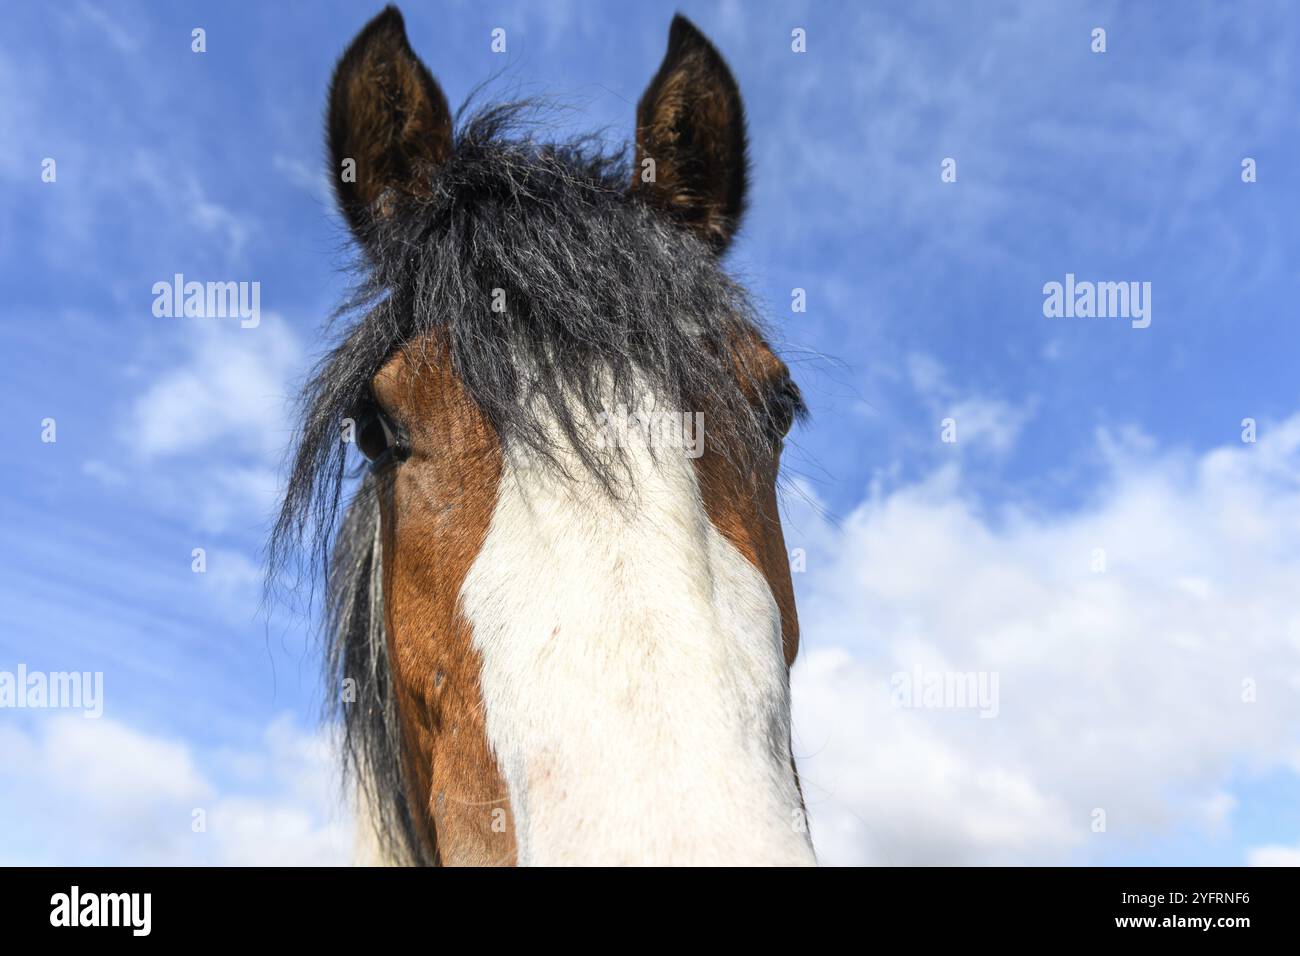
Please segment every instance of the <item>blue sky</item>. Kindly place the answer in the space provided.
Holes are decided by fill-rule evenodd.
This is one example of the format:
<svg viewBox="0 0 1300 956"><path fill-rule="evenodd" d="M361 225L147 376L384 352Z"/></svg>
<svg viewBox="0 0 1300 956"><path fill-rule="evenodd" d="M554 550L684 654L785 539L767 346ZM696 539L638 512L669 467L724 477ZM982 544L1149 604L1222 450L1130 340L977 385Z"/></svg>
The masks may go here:
<svg viewBox="0 0 1300 956"><path fill-rule="evenodd" d="M1297 199L1297 14L1281 2L1222 9L1212 3L489 3L405 3L410 39L455 104L491 75L497 94L551 94L572 108L555 117L561 130L630 134L635 102L659 63L673 10L688 14L729 59L747 103L753 168L750 213L728 263L762 302L814 412L791 442L787 543L808 553L797 580L806 651L795 672L796 728L819 851L828 862L1298 862L1300 854L1300 621L1289 599L1300 563L1300 394L1294 379ZM320 139L325 89L334 60L373 11L358 4L155 3L12 4L0 45L0 269L7 308L0 330L4 442L0 444L0 667L105 672L105 717L0 710L0 858L8 862L332 861L346 852L346 817L334 809L318 731L317 661L306 620L288 607L260 608L260 555L290 426L285 401L324 342L319 329L346 287L346 234L329 201ZM997 719L889 708L889 675L916 667L999 673L1003 706ZM151 286L179 272L196 279L260 281L262 323L154 317ZM1152 323L1043 317L1043 284L1078 279L1151 282ZM212 807L214 827L193 835L190 810ZM490 52L492 28L507 29L507 54ZM1258 420L1259 443L1241 443L1244 417ZM191 573L193 548L207 549L208 573ZM807 290L807 312L790 313L793 288ZM191 52L192 28L206 29L207 53ZM790 51L793 28L807 30L807 53ZM56 419L57 443L41 442L42 419ZM1106 28L1107 52L1091 52L1093 28ZM1244 157L1257 161L1258 182L1241 182ZM941 182L940 162L956 159L957 182ZM1104 835L1088 827L1095 808L1108 811ZM1241 703L1243 679L1257 681L1258 701ZM939 440L946 417L956 419L958 442ZM1102 577L1088 566L1097 547L1109 558ZM44 158L56 159L57 182L41 180Z"/></svg>

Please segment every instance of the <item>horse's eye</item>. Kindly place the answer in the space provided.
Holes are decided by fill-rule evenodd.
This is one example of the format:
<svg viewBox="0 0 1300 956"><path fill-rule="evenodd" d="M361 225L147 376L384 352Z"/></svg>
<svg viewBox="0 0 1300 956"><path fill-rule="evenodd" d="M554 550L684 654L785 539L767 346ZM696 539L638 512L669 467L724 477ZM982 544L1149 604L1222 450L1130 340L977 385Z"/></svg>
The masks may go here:
<svg viewBox="0 0 1300 956"><path fill-rule="evenodd" d="M805 407L800 391L791 379L785 377L781 383L770 395L767 401L765 411L771 433L778 439L783 438L789 433L795 421L804 415Z"/></svg>
<svg viewBox="0 0 1300 956"><path fill-rule="evenodd" d="M358 417L356 425L356 445L367 459L374 464L390 453L400 461L406 457L406 449L405 440L381 409L372 405Z"/></svg>

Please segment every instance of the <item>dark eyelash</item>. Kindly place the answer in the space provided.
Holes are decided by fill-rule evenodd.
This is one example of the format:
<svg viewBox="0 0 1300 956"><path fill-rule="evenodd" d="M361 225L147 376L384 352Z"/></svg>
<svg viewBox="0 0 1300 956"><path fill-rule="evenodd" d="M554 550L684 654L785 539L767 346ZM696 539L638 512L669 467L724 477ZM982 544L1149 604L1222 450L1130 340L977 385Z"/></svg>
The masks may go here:
<svg viewBox="0 0 1300 956"><path fill-rule="evenodd" d="M397 462L405 461L410 456L410 443L406 430L371 397L362 404L354 416L354 433L358 448L369 461L372 470ZM371 457L361 445L367 430L373 427L378 427L382 430L384 449Z"/></svg>
<svg viewBox="0 0 1300 956"><path fill-rule="evenodd" d="M788 402L792 416L792 420L796 422L802 421L808 415L808 408L797 384L787 375L783 379L779 387L780 392L784 401Z"/></svg>
<svg viewBox="0 0 1300 956"><path fill-rule="evenodd" d="M796 422L800 421L807 415L807 409L799 389L787 374L772 387L766 397L763 412L768 421L769 430L780 439L787 434Z"/></svg>

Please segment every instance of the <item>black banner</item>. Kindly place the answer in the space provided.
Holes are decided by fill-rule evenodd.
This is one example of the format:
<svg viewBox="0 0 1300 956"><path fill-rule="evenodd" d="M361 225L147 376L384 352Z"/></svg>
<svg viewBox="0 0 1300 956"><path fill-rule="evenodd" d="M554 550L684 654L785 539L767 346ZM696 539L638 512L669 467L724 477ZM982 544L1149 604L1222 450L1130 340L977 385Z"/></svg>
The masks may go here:
<svg viewBox="0 0 1300 956"><path fill-rule="evenodd" d="M336 945L345 941L372 942L394 932L423 933L435 927L445 941L478 928L528 930L543 936L592 928L695 925L697 935L756 929L769 921L813 939L831 929L865 934L918 932L924 941L1130 938L1180 945L1197 938L1228 946L1250 939L1289 937L1295 928L1296 872L1277 869L1180 868L1142 869L912 869L609 873L488 870L48 868L0 870L0 913L7 942L76 936L78 942L155 940L213 943L253 940Z"/></svg>

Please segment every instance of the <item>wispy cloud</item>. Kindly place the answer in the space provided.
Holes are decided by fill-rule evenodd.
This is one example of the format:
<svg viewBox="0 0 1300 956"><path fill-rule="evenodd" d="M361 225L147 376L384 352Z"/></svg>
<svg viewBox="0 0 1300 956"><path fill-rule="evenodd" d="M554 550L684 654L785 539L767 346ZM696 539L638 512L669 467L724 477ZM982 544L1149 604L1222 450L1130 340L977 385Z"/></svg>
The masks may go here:
<svg viewBox="0 0 1300 956"><path fill-rule="evenodd" d="M126 28L114 17L97 5L85 0L80 0L75 9L76 17L73 22L77 20L107 39L118 52L127 56L136 54L140 49L140 41L136 35Z"/></svg>
<svg viewBox="0 0 1300 956"><path fill-rule="evenodd" d="M230 454L242 454L274 460L286 446L288 413L286 406L291 376L299 370L304 358L295 334L280 317L268 314L257 328L240 329L238 320L207 318L173 320L192 324L187 341L187 353L174 367L164 370L135 401L128 429L137 450L147 459L186 454L218 446Z"/></svg>
<svg viewBox="0 0 1300 956"><path fill-rule="evenodd" d="M914 353L906 357L904 365L912 387L930 413L933 433L959 451L971 450L998 455L1008 452L1015 444L1023 427L1033 414L1033 400L1016 405L997 397L975 394L965 394L953 384L947 371L934 357L924 353Z"/></svg>

